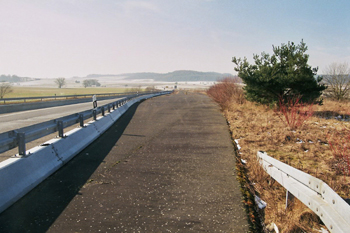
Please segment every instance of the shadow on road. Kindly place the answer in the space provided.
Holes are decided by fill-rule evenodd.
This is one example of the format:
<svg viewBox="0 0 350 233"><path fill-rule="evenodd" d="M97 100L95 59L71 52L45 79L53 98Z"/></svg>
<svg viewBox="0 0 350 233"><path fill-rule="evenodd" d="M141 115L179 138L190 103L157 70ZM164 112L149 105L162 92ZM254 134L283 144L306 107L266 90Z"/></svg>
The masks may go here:
<svg viewBox="0 0 350 233"><path fill-rule="evenodd" d="M80 195L79 191L82 186L87 182L89 178L103 161L113 147L121 136L134 115L139 103L135 103L118 121L99 138L93 143L86 148L67 164L60 169L35 188L25 196L9 208L0 214L0 232L46 232L49 228L60 215L75 196ZM85 210L76 210L80 212Z"/></svg>

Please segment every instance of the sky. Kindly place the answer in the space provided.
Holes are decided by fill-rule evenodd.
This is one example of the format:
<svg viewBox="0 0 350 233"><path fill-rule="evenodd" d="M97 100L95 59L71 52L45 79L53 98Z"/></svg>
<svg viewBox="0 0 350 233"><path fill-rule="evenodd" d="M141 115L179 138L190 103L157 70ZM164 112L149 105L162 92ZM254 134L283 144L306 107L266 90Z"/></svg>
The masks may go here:
<svg viewBox="0 0 350 233"><path fill-rule="evenodd" d="M0 0L0 74L39 78L53 78L62 77L69 78L75 76L83 77L89 74L116 74L140 72L150 72L165 73L177 70L190 70L236 74L232 57L247 57L249 62L253 62L253 54L272 53L272 45L278 46L291 42L299 44L302 39L308 47L309 65L320 68L318 74L322 74L331 63L350 63L350 1L344 0L194 0Z"/></svg>

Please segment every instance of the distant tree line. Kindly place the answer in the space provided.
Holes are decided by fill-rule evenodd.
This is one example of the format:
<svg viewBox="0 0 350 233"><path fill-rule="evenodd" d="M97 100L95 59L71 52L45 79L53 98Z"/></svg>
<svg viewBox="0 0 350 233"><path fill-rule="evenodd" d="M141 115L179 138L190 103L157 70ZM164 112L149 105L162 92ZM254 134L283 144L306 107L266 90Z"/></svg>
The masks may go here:
<svg viewBox="0 0 350 233"><path fill-rule="evenodd" d="M24 77L20 77L16 75L1 75L0 78L0 82L8 82L12 83L19 82L32 81L33 79L34 78Z"/></svg>
<svg viewBox="0 0 350 233"><path fill-rule="evenodd" d="M93 79L87 79L83 81L83 85L85 88L88 87L94 86L98 87L102 85L97 81L99 80Z"/></svg>

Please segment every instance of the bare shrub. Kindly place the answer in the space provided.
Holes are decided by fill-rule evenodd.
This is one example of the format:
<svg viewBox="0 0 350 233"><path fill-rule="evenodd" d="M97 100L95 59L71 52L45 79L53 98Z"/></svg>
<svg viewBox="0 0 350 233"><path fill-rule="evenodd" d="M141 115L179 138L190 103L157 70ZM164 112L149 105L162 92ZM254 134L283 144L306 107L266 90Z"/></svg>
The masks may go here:
<svg viewBox="0 0 350 233"><path fill-rule="evenodd" d="M10 83L2 82L0 86L0 99L3 99L5 95L12 92L13 91L12 87Z"/></svg>
<svg viewBox="0 0 350 233"><path fill-rule="evenodd" d="M128 89L127 93L128 92L133 92L137 93L142 92L143 88L142 90L141 86L137 86L139 87L135 87Z"/></svg>
<svg viewBox="0 0 350 233"><path fill-rule="evenodd" d="M331 97L337 100L342 100L348 98L349 93L350 89L350 69L347 63L332 63L332 64L328 66L325 72L326 74L324 77L324 79L329 88L328 87L328 91Z"/></svg>
<svg viewBox="0 0 350 233"><path fill-rule="evenodd" d="M279 114L278 115L283 122L292 130L299 128L303 125L305 121L313 115L313 105L309 104L304 104L300 102L301 98L300 96L295 98L288 98L285 101L282 95L280 98L279 96L278 108ZM283 119L281 115L283 115L285 119Z"/></svg>
<svg viewBox="0 0 350 233"><path fill-rule="evenodd" d="M149 86L145 88L145 91L148 92L156 92L160 90L154 87L156 86Z"/></svg>
<svg viewBox="0 0 350 233"><path fill-rule="evenodd" d="M237 84L239 79L235 78L225 78L221 80L216 84L212 86L208 89L207 94L212 98L220 105L222 109L227 109L231 102L234 102L238 104L242 104L245 102L245 98L243 92L243 91Z"/></svg>

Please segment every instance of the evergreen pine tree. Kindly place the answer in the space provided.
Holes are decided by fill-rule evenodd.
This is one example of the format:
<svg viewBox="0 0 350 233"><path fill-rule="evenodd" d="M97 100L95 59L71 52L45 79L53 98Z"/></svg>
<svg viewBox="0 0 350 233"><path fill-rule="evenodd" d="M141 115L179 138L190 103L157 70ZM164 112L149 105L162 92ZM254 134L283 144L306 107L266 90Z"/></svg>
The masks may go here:
<svg viewBox="0 0 350 233"><path fill-rule="evenodd" d="M274 104L281 98L289 99L297 97L301 97L301 102L308 103L322 103L322 99L320 98L322 91L326 89L325 85L320 83L322 79L321 77L316 77L318 68L312 68L307 64L308 62L309 55L305 54L307 47L305 43L302 40L299 45L295 45L292 41L277 47L273 46L273 51L275 53L271 56L264 52L260 55L254 55L253 57L256 64L250 64L245 57L244 59L233 57L233 61L236 65L235 69L238 73L238 75L246 85L244 88L246 97L248 100L264 104Z"/></svg>

